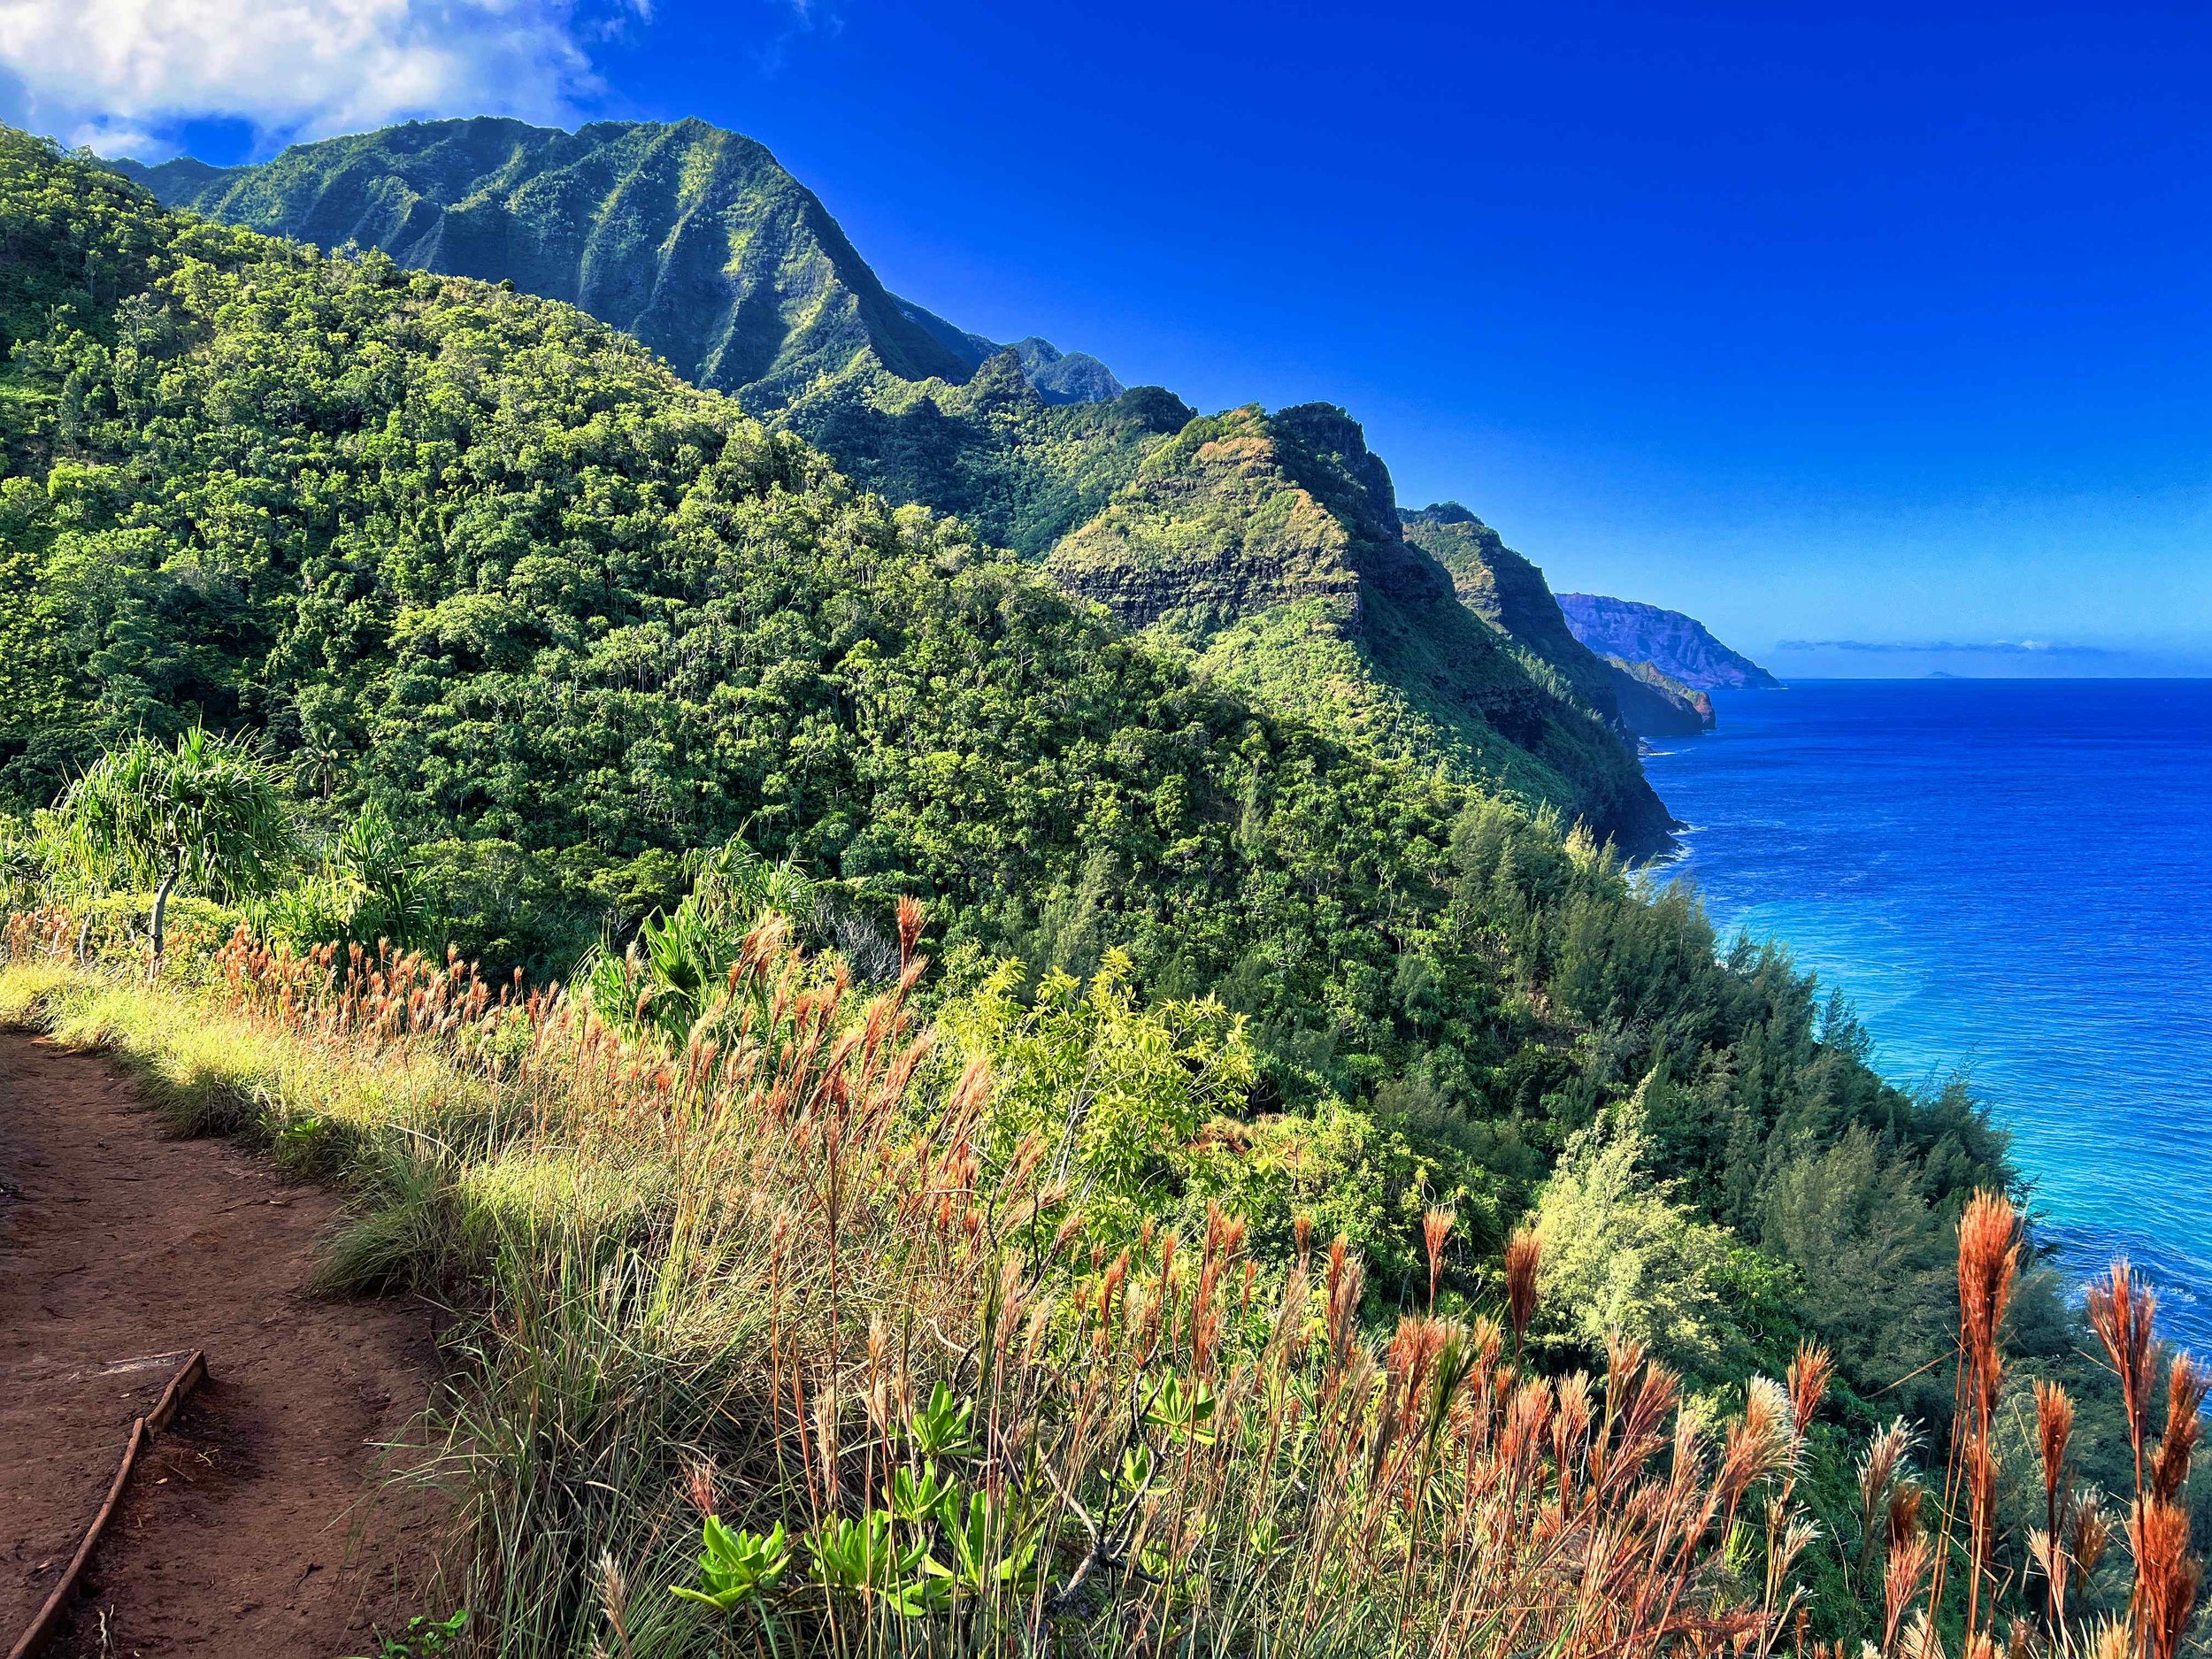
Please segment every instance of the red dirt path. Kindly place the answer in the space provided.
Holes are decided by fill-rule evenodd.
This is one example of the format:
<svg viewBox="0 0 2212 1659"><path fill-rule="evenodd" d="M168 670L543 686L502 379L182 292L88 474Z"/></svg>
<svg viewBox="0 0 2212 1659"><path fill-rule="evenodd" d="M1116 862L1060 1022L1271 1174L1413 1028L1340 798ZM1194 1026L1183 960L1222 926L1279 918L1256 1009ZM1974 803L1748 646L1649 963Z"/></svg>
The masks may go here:
<svg viewBox="0 0 2212 1659"><path fill-rule="evenodd" d="M105 1493L134 1417L148 1409L187 1349L206 1350L210 1379L146 1454L88 1572L78 1609L50 1655L223 1655L227 1659L326 1659L373 1652L372 1626L395 1627L424 1609L419 1586L434 1513L425 1497L388 1494L369 1501L384 1444L402 1438L427 1398L433 1360L429 1312L418 1305L317 1301L308 1292L311 1248L336 1212L328 1194L281 1181L260 1158L218 1141L180 1141L165 1135L108 1063L0 1031L0 1652L12 1644L59 1576Z"/></svg>

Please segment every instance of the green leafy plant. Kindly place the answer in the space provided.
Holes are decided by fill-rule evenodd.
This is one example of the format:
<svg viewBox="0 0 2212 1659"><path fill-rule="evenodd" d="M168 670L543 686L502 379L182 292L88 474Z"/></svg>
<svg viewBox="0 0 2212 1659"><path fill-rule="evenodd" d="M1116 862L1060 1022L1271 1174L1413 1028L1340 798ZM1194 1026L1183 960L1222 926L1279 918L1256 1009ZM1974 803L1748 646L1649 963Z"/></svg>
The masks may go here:
<svg viewBox="0 0 2212 1659"><path fill-rule="evenodd" d="M1210 1447L1217 1437L1214 1418L1218 1403L1211 1386L1202 1377L1187 1384L1171 1373L1163 1379L1148 1408L1147 1419L1176 1439Z"/></svg>
<svg viewBox="0 0 2212 1659"><path fill-rule="evenodd" d="M428 915L427 897L420 861L410 841L385 813L373 804L363 808L348 826L334 848L333 863L344 871L359 890L363 900L354 918L354 936L365 941L381 937L409 944L417 942Z"/></svg>
<svg viewBox="0 0 2212 1659"><path fill-rule="evenodd" d="M1034 1530L1014 1525L1003 1502L994 1502L984 1492L975 1492L963 1503L956 1493L948 1493L940 1508L940 1519L953 1558L949 1567L929 1560L926 1569L950 1581L962 1594L982 1595L999 1586L1024 1587L1033 1579L1039 1538Z"/></svg>
<svg viewBox="0 0 2212 1659"><path fill-rule="evenodd" d="M1210 1117L1241 1111L1258 1073L1257 1058L1244 1019L1214 998L1148 1001L1139 994L1133 960L1119 949L1109 949L1087 983L1059 971L1046 973L1029 999L1019 995L1025 971L1020 961L1001 962L969 997L946 1010L945 1023L968 1052L989 1058L998 1085L992 1125L996 1142L1009 1149L1026 1135L1042 1136L1055 1176L1084 1182L1093 1237L1119 1243L1160 1205L1163 1188L1177 1186L1189 1160L1185 1150Z"/></svg>
<svg viewBox="0 0 2212 1659"><path fill-rule="evenodd" d="M703 1519L698 1587L679 1585L670 1586L673 1595L726 1613L758 1600L781 1579L791 1560L783 1526L780 1521L765 1535L748 1530L733 1530L711 1514Z"/></svg>
<svg viewBox="0 0 2212 1659"><path fill-rule="evenodd" d="M602 1020L629 1035L651 1033L679 1050L729 1010L730 971L755 928L772 921L788 930L809 924L819 905L815 886L791 864L770 864L737 837L721 845L687 859L694 889L672 910L647 917L628 948L618 955L605 940L580 964L578 979L588 987Z"/></svg>
<svg viewBox="0 0 2212 1659"><path fill-rule="evenodd" d="M910 1525L921 1525L935 1515L952 1490L952 1482L940 1475L937 1464L933 1461L926 1463L919 1472L902 1467L895 1471L893 1480L893 1514Z"/></svg>
<svg viewBox="0 0 2212 1659"><path fill-rule="evenodd" d="M934 1385L926 1403L909 1416L907 1426L908 1438L917 1454L926 1459L972 1455L979 1448L972 1432L972 1405L957 1399L946 1383L941 1380Z"/></svg>
<svg viewBox="0 0 2212 1659"><path fill-rule="evenodd" d="M887 1510L872 1509L859 1518L832 1517L813 1531L808 1540L814 1579L832 1593L855 1594L891 1592L910 1580L928 1558L927 1545L923 1542L900 1542L895 1517Z"/></svg>
<svg viewBox="0 0 2212 1659"><path fill-rule="evenodd" d="M463 1607L444 1618L433 1620L428 1615L411 1616L403 1632L395 1635L379 1632L379 1644L374 1659L434 1659L457 1651L457 1644L471 1617L468 1609Z"/></svg>

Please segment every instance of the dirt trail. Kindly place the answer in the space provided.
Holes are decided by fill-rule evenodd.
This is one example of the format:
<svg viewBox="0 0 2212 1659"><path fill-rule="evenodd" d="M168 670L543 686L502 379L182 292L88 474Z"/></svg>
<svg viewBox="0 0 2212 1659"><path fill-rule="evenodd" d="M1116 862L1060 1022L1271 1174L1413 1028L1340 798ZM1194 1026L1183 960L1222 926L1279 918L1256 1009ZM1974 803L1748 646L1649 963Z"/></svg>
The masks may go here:
<svg viewBox="0 0 2212 1659"><path fill-rule="evenodd" d="M390 1495L365 1502L382 1444L399 1437L426 1399L432 1357L427 1310L393 1303L326 1303L307 1294L311 1248L335 1212L328 1194L280 1181L263 1160L220 1141L170 1139L107 1063L0 1032L0 1650L15 1640L61 1572L104 1494L128 1432L188 1348L206 1350L210 1379L142 1461L88 1571L77 1612L51 1654L320 1659L373 1652L371 1626L396 1627L417 1611L427 1500Z"/></svg>

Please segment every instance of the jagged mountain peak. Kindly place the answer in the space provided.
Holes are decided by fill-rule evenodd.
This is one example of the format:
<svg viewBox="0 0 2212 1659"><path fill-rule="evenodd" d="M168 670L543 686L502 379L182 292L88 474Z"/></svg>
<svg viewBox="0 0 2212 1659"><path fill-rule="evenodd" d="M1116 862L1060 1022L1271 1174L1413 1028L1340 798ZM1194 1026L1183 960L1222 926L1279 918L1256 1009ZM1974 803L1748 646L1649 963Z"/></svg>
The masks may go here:
<svg viewBox="0 0 2212 1659"><path fill-rule="evenodd" d="M1409 523L1448 524L1464 524L1487 529L1483 521L1469 509L1455 500L1432 503L1425 508L1402 510L1402 515Z"/></svg>
<svg viewBox="0 0 2212 1659"><path fill-rule="evenodd" d="M889 293L821 202L757 141L693 117L672 122L596 121L567 132L498 116L420 121L294 146L266 163L220 169L187 157L154 166L116 164L168 205L330 248L349 243L381 249L403 265L495 280L573 304L638 337L694 382L732 393L754 410L778 409L819 381L879 371L902 380L964 382L1001 348ZM1036 385L1048 403L1118 396L1121 386L1097 359L1051 349Z"/></svg>
<svg viewBox="0 0 2212 1659"><path fill-rule="evenodd" d="M1085 352L1064 353L1047 340L1033 335L1011 345L1027 379L1047 403L1063 403L1109 402L1122 396L1125 388L1101 360Z"/></svg>

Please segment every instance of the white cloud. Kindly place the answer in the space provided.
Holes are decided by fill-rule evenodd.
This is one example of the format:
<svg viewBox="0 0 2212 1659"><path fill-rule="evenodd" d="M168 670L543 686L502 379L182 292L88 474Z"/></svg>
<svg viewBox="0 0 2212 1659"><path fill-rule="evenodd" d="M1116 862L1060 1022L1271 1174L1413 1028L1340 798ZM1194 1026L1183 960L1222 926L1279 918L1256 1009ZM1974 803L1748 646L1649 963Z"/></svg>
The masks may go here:
<svg viewBox="0 0 2212 1659"><path fill-rule="evenodd" d="M188 119L227 118L250 123L265 146L430 116L498 112L541 121L566 119L599 86L579 36L605 32L580 23L571 0L0 0L0 84L14 83L12 119L105 153L151 158L176 148L164 134Z"/></svg>
<svg viewBox="0 0 2212 1659"><path fill-rule="evenodd" d="M784 26L752 54L763 75L779 74L787 64L793 44L802 37L819 31L832 35L842 32L843 18L823 0L768 0L772 8L785 15Z"/></svg>

